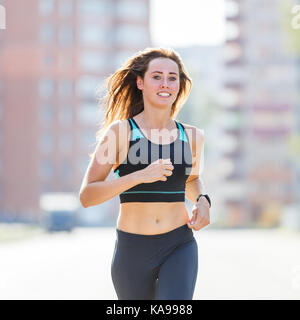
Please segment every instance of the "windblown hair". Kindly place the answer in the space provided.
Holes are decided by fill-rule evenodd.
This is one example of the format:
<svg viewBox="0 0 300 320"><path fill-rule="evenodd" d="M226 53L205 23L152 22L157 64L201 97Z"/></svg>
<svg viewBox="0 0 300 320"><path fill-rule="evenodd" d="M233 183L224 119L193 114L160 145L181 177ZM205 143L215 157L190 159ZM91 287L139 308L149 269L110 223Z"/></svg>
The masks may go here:
<svg viewBox="0 0 300 320"><path fill-rule="evenodd" d="M100 112L103 107L105 108L105 117L96 134L98 140L100 139L102 134L113 121L127 119L136 115L143 111L144 107L142 91L137 88L137 76L144 78L144 75L148 68L149 62L156 58L167 58L171 59L177 63L179 71L180 88L177 97L172 106L170 116L174 119L184 104L188 97L192 86L192 81L189 76L178 53L170 48L148 48L138 52L132 56L118 69L106 79L107 90L105 96L99 100Z"/></svg>

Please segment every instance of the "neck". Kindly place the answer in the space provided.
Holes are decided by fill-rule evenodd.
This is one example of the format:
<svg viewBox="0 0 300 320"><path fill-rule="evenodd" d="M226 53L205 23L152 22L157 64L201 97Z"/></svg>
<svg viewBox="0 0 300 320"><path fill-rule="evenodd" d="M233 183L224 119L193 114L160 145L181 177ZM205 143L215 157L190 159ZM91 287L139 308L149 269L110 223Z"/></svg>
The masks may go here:
<svg viewBox="0 0 300 320"><path fill-rule="evenodd" d="M170 114L169 110L163 110L160 112L150 112L145 109L144 110L141 114L141 118L146 128L151 129L161 129L168 128L172 127L173 122L171 116L170 118Z"/></svg>

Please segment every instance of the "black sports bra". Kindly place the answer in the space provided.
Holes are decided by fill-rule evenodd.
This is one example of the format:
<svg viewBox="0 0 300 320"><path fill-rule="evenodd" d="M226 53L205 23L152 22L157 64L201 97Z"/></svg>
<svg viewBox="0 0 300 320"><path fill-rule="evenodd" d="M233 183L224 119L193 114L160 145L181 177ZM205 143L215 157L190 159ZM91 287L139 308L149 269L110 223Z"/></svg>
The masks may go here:
<svg viewBox="0 0 300 320"><path fill-rule="evenodd" d="M167 177L167 181L156 181L152 183L141 183L119 194L121 203L130 202L185 202L185 184L187 179L191 172L192 164L192 154L188 138L183 125L175 120L176 125L179 130L176 140L169 144L157 144L153 143L146 138L133 118L129 118L131 133L129 148L126 159L114 170L115 176L120 177L145 168L151 163L160 158L165 159L169 158L174 167L172 175Z"/></svg>

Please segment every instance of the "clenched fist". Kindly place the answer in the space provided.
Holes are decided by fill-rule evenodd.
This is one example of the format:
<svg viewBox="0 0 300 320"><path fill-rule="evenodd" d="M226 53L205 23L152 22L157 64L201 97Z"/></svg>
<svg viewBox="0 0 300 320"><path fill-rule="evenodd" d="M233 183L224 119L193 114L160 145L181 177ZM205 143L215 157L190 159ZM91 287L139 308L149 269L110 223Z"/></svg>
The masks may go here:
<svg viewBox="0 0 300 320"><path fill-rule="evenodd" d="M151 183L159 180L163 181L167 181L167 176L171 176L173 172L174 167L171 162L169 157L169 159L159 159L149 165L145 168L141 170L140 171L142 183Z"/></svg>

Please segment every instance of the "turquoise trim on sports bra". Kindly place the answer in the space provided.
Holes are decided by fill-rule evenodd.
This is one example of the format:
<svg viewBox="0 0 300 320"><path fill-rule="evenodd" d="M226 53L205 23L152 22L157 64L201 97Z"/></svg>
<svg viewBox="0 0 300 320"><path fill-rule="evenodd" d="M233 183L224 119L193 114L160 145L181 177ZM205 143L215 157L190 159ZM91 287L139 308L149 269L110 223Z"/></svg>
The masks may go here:
<svg viewBox="0 0 300 320"><path fill-rule="evenodd" d="M134 122L130 117L129 120L131 123L133 128L132 131L131 141L134 140L138 139L145 138L141 131L138 129Z"/></svg>
<svg viewBox="0 0 300 320"><path fill-rule="evenodd" d="M188 142L187 139L186 135L181 125L181 124L176 121L175 122L179 125L180 131L180 139L186 142Z"/></svg>

